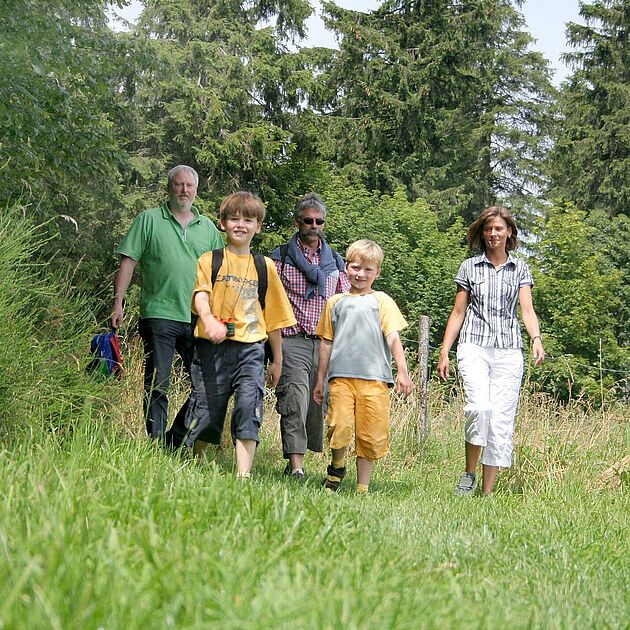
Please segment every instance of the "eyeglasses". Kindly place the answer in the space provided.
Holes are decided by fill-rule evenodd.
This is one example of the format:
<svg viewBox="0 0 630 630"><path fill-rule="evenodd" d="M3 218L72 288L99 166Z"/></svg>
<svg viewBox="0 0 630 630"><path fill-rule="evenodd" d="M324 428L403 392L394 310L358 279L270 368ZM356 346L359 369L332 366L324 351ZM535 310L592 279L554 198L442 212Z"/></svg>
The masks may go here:
<svg viewBox="0 0 630 630"><path fill-rule="evenodd" d="M301 219L302 222L307 225L313 225L314 223L319 226L323 225L325 223L325 219L321 218L319 218L315 219L311 217L307 217Z"/></svg>

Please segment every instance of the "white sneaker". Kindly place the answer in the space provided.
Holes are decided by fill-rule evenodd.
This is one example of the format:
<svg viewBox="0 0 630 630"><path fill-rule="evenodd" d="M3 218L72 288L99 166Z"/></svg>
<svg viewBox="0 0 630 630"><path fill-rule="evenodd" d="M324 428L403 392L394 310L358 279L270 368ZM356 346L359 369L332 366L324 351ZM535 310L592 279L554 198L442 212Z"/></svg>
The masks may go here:
<svg viewBox="0 0 630 630"><path fill-rule="evenodd" d="M476 478L475 474L464 472L461 476L455 490L455 496L465 496L471 494L475 490L476 486Z"/></svg>

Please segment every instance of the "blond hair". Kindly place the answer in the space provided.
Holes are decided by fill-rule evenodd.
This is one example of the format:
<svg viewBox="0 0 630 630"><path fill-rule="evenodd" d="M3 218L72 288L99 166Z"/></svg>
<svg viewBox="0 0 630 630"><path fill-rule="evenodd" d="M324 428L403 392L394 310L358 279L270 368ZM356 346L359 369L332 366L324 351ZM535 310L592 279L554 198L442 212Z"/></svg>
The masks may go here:
<svg viewBox="0 0 630 630"><path fill-rule="evenodd" d="M373 264L380 268L384 258L384 253L380 246L374 241L367 239L361 239L350 244L346 251L346 262L350 262L360 260Z"/></svg>

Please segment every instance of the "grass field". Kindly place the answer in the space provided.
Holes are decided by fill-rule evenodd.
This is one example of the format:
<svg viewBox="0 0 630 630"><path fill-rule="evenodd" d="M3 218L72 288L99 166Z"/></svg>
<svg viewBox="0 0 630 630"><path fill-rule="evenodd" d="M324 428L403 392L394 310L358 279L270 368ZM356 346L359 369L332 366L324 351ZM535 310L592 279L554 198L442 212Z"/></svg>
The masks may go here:
<svg viewBox="0 0 630 630"><path fill-rule="evenodd" d="M371 495L357 496L353 468L338 496L325 494L320 486L327 459L308 456L309 482L300 486L283 476L276 414L270 408L251 482L238 482L233 475L233 452L229 444L207 463L169 455L149 444L135 415L137 399L123 391L136 385L132 381L114 386L112 397L124 395L129 402L108 421L87 415L72 431L32 434L29 439L5 443L0 461L2 484L0 527L0 628L116 629L121 628L471 628L629 628L630 592L628 474L610 468L630 453L628 409L588 412L577 406L561 410L538 398L524 399L519 420L515 467L502 474L494 497L456 499L451 492L463 463L459 404L432 403L430 440L419 446L415 437L415 405L395 402L391 456L377 465Z"/></svg>

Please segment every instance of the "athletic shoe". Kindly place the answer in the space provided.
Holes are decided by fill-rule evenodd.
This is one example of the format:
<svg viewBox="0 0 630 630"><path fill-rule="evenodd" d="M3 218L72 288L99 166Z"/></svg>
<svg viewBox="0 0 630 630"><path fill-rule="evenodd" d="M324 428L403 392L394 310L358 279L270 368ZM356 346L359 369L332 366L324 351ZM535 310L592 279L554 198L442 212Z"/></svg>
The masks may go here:
<svg viewBox="0 0 630 630"><path fill-rule="evenodd" d="M283 475L288 476L295 480L300 481L305 481L305 474L303 470L293 470L290 462L288 462L283 472Z"/></svg>
<svg viewBox="0 0 630 630"><path fill-rule="evenodd" d="M295 470L290 472L290 478L296 481L303 482L305 481L305 474L303 470Z"/></svg>
<svg viewBox="0 0 630 630"><path fill-rule="evenodd" d="M461 476L455 490L455 496L465 496L471 494L475 490L476 486L476 478L475 474L464 472Z"/></svg>

